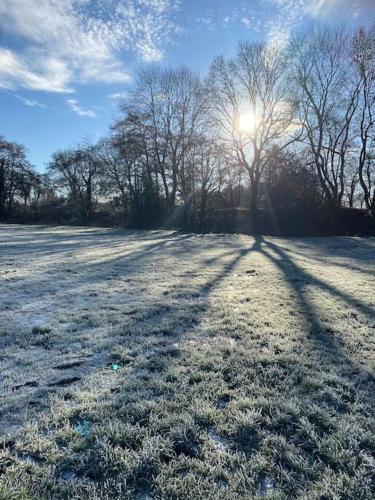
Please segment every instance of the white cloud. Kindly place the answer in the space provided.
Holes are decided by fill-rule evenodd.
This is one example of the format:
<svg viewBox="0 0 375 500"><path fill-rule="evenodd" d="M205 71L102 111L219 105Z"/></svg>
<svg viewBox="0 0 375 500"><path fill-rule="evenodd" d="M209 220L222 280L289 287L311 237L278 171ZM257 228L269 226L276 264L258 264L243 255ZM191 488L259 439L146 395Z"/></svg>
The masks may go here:
<svg viewBox="0 0 375 500"><path fill-rule="evenodd" d="M349 18L366 17L371 19L371 15L375 14L375 0L261 0L251 9L246 9L242 11L244 15L241 18L241 23L248 28L256 32L263 32L267 39L268 43L282 47L286 45L293 30L298 28L306 19L310 18L342 20Z"/></svg>
<svg viewBox="0 0 375 500"><path fill-rule="evenodd" d="M178 0L0 0L0 29L4 36L16 39L19 49L13 51L8 47L0 47L0 87L13 89L18 87L55 92L70 92L75 83L102 82L106 83L125 82L129 80L129 75L122 61L123 52L133 52L143 60L149 62L161 59L163 55L163 46L176 30L172 17L173 12L178 6Z"/></svg>
<svg viewBox="0 0 375 500"><path fill-rule="evenodd" d="M18 87L22 87L34 90L39 90L55 92L70 92L71 90L68 85L71 74L68 68L63 62L53 58L47 58L39 61L38 68L32 68L29 64L16 54L10 50L0 48L0 87L8 89L14 89Z"/></svg>
<svg viewBox="0 0 375 500"><path fill-rule="evenodd" d="M15 97L29 107L35 107L46 108L46 105L34 99L30 99L14 94Z"/></svg>
<svg viewBox="0 0 375 500"><path fill-rule="evenodd" d="M13 97L21 102L25 105L29 107L35 107L46 108L47 106L43 103L35 99L29 99L15 93L9 92L5 89L4 92L12 97Z"/></svg>
<svg viewBox="0 0 375 500"><path fill-rule="evenodd" d="M363 14L375 14L375 4L374 0L309 0L307 3L306 11L314 17L322 17L336 14L338 12L344 13L346 17L356 18Z"/></svg>
<svg viewBox="0 0 375 500"><path fill-rule="evenodd" d="M122 92L110 94L107 97L111 99L117 100L118 99L123 99L127 97L128 95L128 93L124 91L125 92Z"/></svg>
<svg viewBox="0 0 375 500"><path fill-rule="evenodd" d="M90 110L82 108L78 101L75 99L69 98L71 99L67 99L67 102L71 108L77 115L82 116L89 117L93 118L96 117L96 113L92 110Z"/></svg>
<svg viewBox="0 0 375 500"><path fill-rule="evenodd" d="M276 15L267 22L266 24L268 31L268 43L282 47L286 45L289 39L291 31L299 26L306 14L306 0L270 0L276 10Z"/></svg>
<svg viewBox="0 0 375 500"><path fill-rule="evenodd" d="M375 12L375 0L270 0L274 8L276 8L276 15L268 22L268 37L271 43L276 43L283 46L288 40L290 33L293 29L298 27L306 16L323 19L345 20L349 18L354 19L361 16L371 17Z"/></svg>
<svg viewBox="0 0 375 500"><path fill-rule="evenodd" d="M251 19L250 19L246 17L242 17L241 21L243 25L244 24L248 29L252 24Z"/></svg>

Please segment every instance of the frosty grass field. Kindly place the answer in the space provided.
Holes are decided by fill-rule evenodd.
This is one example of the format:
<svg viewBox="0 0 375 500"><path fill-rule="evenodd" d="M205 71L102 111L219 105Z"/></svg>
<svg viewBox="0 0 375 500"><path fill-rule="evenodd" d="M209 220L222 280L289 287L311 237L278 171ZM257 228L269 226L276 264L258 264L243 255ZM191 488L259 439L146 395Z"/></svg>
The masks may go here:
<svg viewBox="0 0 375 500"><path fill-rule="evenodd" d="M246 498L370 499L375 497L374 473L375 266L375 240L349 237L284 239L230 235L196 235L159 231L130 231L103 229L37 227L0 225L0 499L78 498L82 499L153 498L227 499Z"/></svg>

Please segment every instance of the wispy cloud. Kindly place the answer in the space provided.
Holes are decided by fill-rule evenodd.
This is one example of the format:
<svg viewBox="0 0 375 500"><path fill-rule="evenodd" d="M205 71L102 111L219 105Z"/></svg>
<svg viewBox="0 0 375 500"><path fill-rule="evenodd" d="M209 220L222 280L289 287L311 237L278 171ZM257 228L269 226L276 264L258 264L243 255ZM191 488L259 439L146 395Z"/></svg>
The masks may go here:
<svg viewBox="0 0 375 500"><path fill-rule="evenodd" d="M123 99L127 97L128 95L129 94L125 91L122 92L114 93L107 95L108 98L116 100L119 99Z"/></svg>
<svg viewBox="0 0 375 500"><path fill-rule="evenodd" d="M15 93L9 92L7 90L3 90L3 92L16 99L23 103L26 106L31 107L35 107L46 108L47 106L43 103L35 99L29 99Z"/></svg>
<svg viewBox="0 0 375 500"><path fill-rule="evenodd" d="M33 67L20 56L8 49L2 49L0 46L0 87L11 90L21 87L32 90L36 90L56 92L71 92L72 90L68 84L71 78L71 72L63 61L50 57L38 60L38 65L34 59L35 67Z"/></svg>
<svg viewBox="0 0 375 500"><path fill-rule="evenodd" d="M243 3L233 7L232 14L228 19L227 25L239 22L251 32L263 35L269 43L280 46L285 46L289 39L291 33L294 29L298 28L307 20L312 18L321 20L326 19L335 20L354 19L359 17L368 18L375 14L375 0L260 0L251 2L251 6L247 4ZM221 24L220 19L217 19L217 25Z"/></svg>
<svg viewBox="0 0 375 500"><path fill-rule="evenodd" d="M249 28L252 24L251 18L250 20L248 17L242 17L241 20L242 24L243 24L247 27Z"/></svg>
<svg viewBox="0 0 375 500"><path fill-rule="evenodd" d="M36 90L56 92L68 92L73 90L74 84L98 82L110 83L128 81L130 77L123 62L124 55L133 52L144 61L149 62L161 59L163 55L163 45L171 39L176 30L176 26L173 20L173 11L178 8L179 0L0 0L0 29L3 34L2 40L17 39L17 49L11 48L14 44L0 45L0 88L15 89L21 87Z"/></svg>
<svg viewBox="0 0 375 500"><path fill-rule="evenodd" d="M24 103L23 104L29 107L35 107L46 108L46 105L43 103L39 102L39 101L34 99L30 99L20 96L16 94L12 94L20 101Z"/></svg>
<svg viewBox="0 0 375 500"><path fill-rule="evenodd" d="M368 14L375 14L375 4L374 0L309 0L307 3L307 12L315 17L320 17L335 14L339 11L345 13L345 17L349 17L356 18L367 13Z"/></svg>
<svg viewBox="0 0 375 500"><path fill-rule="evenodd" d="M268 39L270 43L277 44L282 46L286 44L292 30L300 26L305 18L311 17L322 20L327 19L344 20L357 17L375 14L375 0L265 0L271 3L274 14L266 23L268 30Z"/></svg>
<svg viewBox="0 0 375 500"><path fill-rule="evenodd" d="M84 109L76 99L71 98L66 100L72 110L78 115L80 116L89 117L93 118L96 117L96 113L92 110L88 109Z"/></svg>
<svg viewBox="0 0 375 500"><path fill-rule="evenodd" d="M268 20L266 24L268 31L268 42L273 45L277 45L281 47L285 46L288 42L291 31L300 25L306 15L306 0L271 0L275 13L274 17Z"/></svg>

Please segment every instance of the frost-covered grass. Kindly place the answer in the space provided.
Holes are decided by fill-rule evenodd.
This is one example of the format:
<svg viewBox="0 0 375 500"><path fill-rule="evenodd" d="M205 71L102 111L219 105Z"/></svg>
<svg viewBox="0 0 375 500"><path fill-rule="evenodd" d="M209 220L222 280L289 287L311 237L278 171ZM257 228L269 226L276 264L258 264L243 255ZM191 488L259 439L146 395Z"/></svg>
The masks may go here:
<svg viewBox="0 0 375 500"><path fill-rule="evenodd" d="M337 498L368 499L375 498L374 465L375 239L349 238L275 239L228 235L188 235L162 231L134 232L101 229L4 226L0 226L0 400L0 498L161 499L176 498L229 499L258 497L325 499Z"/></svg>

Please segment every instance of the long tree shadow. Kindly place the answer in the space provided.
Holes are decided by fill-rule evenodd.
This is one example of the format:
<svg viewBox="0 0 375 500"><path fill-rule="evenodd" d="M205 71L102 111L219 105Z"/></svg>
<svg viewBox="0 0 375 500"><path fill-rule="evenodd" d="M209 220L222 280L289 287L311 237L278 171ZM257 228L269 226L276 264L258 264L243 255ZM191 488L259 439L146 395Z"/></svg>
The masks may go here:
<svg viewBox="0 0 375 500"><path fill-rule="evenodd" d="M198 393L204 402L204 386L199 389L189 389L189 383L195 384L199 382L194 373L196 349L208 339L200 338L192 350L184 359L183 340L199 327L201 320L208 315L206 307L211 297L247 256L258 252L270 261L276 269L280 269L284 281L295 294L295 307L302 313L305 324L306 352L314 352L320 364L318 371L336 371L345 379L354 383L368 402L372 401L373 380L369 378L367 370L351 359L331 331L327 331L314 304L309 297L305 285L312 285L359 309L369 317L374 311L367 305L304 271L274 242L257 236L251 246L239 248L231 255L225 250L215 257L208 258L208 266L212 265L213 273L207 277L197 286L187 286L185 301L177 293L186 280L191 281L202 272L201 260L191 263L178 283L169 287L167 296L173 299L168 307L164 308L157 303L141 318L134 317L127 326L124 337L125 357L118 360L129 364L127 375L113 388L117 391L111 403L116 414L116 408L123 408L122 413L132 424L149 429L152 425L153 413L160 414L161 424L156 433L166 439L170 435L163 428L169 424L161 422L172 417L164 412L192 412L191 396ZM91 454L82 467L82 473L97 480L98 474L95 467L100 467ZM173 367L190 370L191 374L189 381L169 383ZM293 439L292 434L298 431L298 423L291 422L291 428L274 428L272 422L266 432L284 434L286 439ZM303 382L310 375L303 360L295 366L303 376L292 392L296 395L302 390ZM172 449L176 452L194 457L195 444L187 441ZM224 377L229 374L229 379L224 381L228 388L232 385L231 375L237 371L226 367L222 373ZM315 448L314 453L328 465L330 461ZM287 393L283 396L286 406L293 397ZM131 486L137 487L141 480L137 474ZM208 343L202 350L207 350L207 358L210 349L215 347ZM145 482L149 488L152 484L152 478L148 477ZM335 410L339 416L343 406L337 405ZM255 366L262 369L254 355ZM142 412L133 408L138 408L142 400ZM176 253L187 250L178 248ZM180 243L185 247L187 240ZM156 252L163 252L162 246Z"/></svg>
<svg viewBox="0 0 375 500"><path fill-rule="evenodd" d="M324 292L328 292L334 299L340 299L350 308L356 308L371 321L375 316L375 309L358 299L330 284L329 284L301 269L287 253L281 249L279 245L262 237L257 237L259 251L281 271L285 281L296 296L296 305L302 312L306 326L306 339L312 342L323 366L329 370L334 366L341 366L344 372L342 375L349 378L358 374L358 384L370 395L374 387L375 378L369 369L354 361L344 350L340 339L331 328L324 325L315 306L309 297L305 287L311 285Z"/></svg>
<svg viewBox="0 0 375 500"><path fill-rule="evenodd" d="M199 261L195 266L190 264L179 277L179 281L163 290L161 297L155 299L143 310L138 314L131 315L124 328L123 334L124 339L128 338L133 346L142 342L146 338L154 338L153 344L161 346L161 349L152 350L144 369L154 371L154 366L158 366L157 358L167 356L171 347L179 344L186 334L196 329L205 313L209 298L219 284L228 277L244 257L260 248L257 240L250 248L239 248L234 252L229 253L225 251L210 259L210 265L216 268L198 285L192 287L192 280L201 275L202 269ZM184 246L183 250L179 249L176 253L186 252L185 244L188 236L178 241ZM112 348L115 344L109 339L106 349ZM157 252L163 252L163 245L153 248ZM158 253L152 255L157 258Z"/></svg>
<svg viewBox="0 0 375 500"><path fill-rule="evenodd" d="M366 372L346 354L332 332L327 331L314 304L309 297L305 285L312 285L357 308L369 317L375 313L370 306L301 269L278 244L261 237L256 238L251 246L236 245L230 253L225 244L214 256L204 259L204 251L209 251L217 245L217 239L208 240L205 245L194 247L191 235L145 243L145 247L123 256L119 254L103 262L98 270L95 262L84 263L76 268L83 276L72 285L77 288L71 292L80 295L82 282L102 281L111 267L119 263L123 268L114 272L131 275L138 280L138 270L168 257L165 252L169 244L176 245L171 252L179 261L179 268L169 270L177 280L166 279L166 286L153 295L149 303L142 298L142 311L132 314L126 309L126 319L116 338L109 334L96 350L108 354L99 365L86 365L83 381L97 376L98 400L87 405L78 394L81 388L77 387L77 399L72 388L67 408L60 421L54 416L56 426L63 428L68 417L73 424L92 421L95 425L94 436L86 438L78 459L70 457L56 467L56 477L61 477L66 466L73 467L78 477L88 477L97 483L118 475L115 460L104 467L100 440L112 446L113 456L118 448L116 426L118 421L131 425L137 437L133 442L131 434L121 444L124 448L133 446L132 453L141 450L143 437L152 434L154 439L164 439L166 449L172 441L172 452L154 452L160 462L171 460L171 454L195 459L195 445L183 436L174 444L169 429L177 424L180 412L191 413L193 409L189 384L200 384L191 372L191 378L180 382L178 370L173 374L173 368L193 371L195 366L194 349L184 357L183 342L198 329L203 318L207 318L207 311L210 301L243 259L256 252L262 255L280 271L285 282L296 295L296 306L302 313L306 327L307 342L311 343L321 363L321 370L330 370L333 366L346 371L342 375L349 379L353 377L370 400L372 382L362 376ZM129 488L151 487L154 473L153 465L147 455L141 458L129 482ZM208 358L212 344L203 345L206 339L198 338L196 345L202 344ZM204 386L196 390L203 402L207 397ZM243 357L257 359L258 353L247 352ZM122 368L111 372L111 363ZM102 378L102 372L106 372L106 378ZM157 279L155 274L149 281ZM202 269L203 262L208 269ZM217 377L225 374L219 371ZM101 426L105 429L101 435Z"/></svg>
<svg viewBox="0 0 375 500"><path fill-rule="evenodd" d="M204 311L209 295L218 283L230 273L243 256L249 253L252 249L238 248L229 261L227 252L219 253L211 263L216 265L213 273L198 286L181 292L180 287L190 282L189 278L202 271L199 261L196 266L190 265L186 271L186 276L181 276L169 289L165 289L162 297L153 297L152 302L135 313L131 311L124 310L124 323L120 336L113 336L109 331L107 336L98 346L92 357L100 354L101 364L97 365L91 363L85 364L84 378L88 377L97 370L105 366L112 360L116 360L116 354L112 353L121 342L133 350L147 338L146 347L151 353L144 364L143 369L151 372L160 364L158 359L167 356L171 346L180 341L184 334L197 326L200 317ZM82 289L90 283L101 284L108 275L108 271L117 261L123 264L121 272L116 271L116 278L120 278L125 273L128 280L130 275L137 279L137 273L158 258L165 258L164 252L165 246L172 242L174 246L172 253L178 256L187 252L186 244L193 235L184 234L173 237L163 238L159 241L146 241L142 249L134 251L129 255L111 257L99 266L90 262L77 266L77 282L73 277L67 278L70 283L68 293L71 301L80 298ZM51 264L51 271L56 275L65 263ZM51 293L47 288L38 292L38 299L42 300ZM40 387L36 385L35 389L29 388L29 398L33 399L34 395L39 393ZM14 340L10 337L2 341L3 347L13 344ZM204 245L206 250L217 244L216 239ZM194 306L197 296L201 298L199 306ZM180 293L186 293L185 299L181 298ZM173 306L168 304L172 298ZM49 350L54 346L47 346ZM37 277L33 276L34 283Z"/></svg>
<svg viewBox="0 0 375 500"><path fill-rule="evenodd" d="M312 261L318 262L323 264L327 264L326 258L309 253L308 258L305 251L298 251L295 249L289 250L284 247L280 249L283 250L289 255L297 256L300 258L305 259L307 258ZM360 267L341 262L337 260L334 262L334 266L345 270L352 271L363 274L365 277L372 273L375 277L375 272L369 271L368 267ZM372 263L372 259L375 257L370 258L370 256L367 260ZM366 262L362 262L362 265L368 263Z"/></svg>

